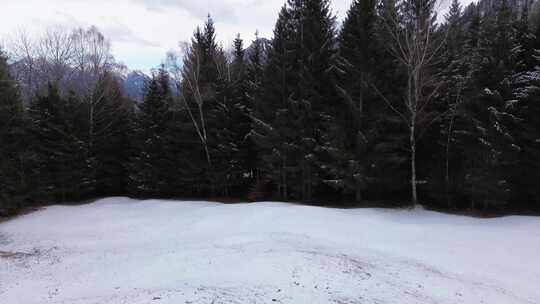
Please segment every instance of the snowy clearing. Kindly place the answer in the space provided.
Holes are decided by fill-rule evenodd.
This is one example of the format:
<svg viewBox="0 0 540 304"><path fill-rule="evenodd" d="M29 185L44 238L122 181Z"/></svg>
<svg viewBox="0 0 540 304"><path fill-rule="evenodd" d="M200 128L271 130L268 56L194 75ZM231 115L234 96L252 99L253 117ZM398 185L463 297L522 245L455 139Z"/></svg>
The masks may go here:
<svg viewBox="0 0 540 304"><path fill-rule="evenodd" d="M540 303L540 218L515 216L495 219L479 219L422 211L369 209L339 210L275 203L225 205L208 202L139 201L125 198L108 198L91 204L79 206L55 206L0 224L0 302L4 304L19 303L64 303L69 304L108 303L341 303Z"/></svg>

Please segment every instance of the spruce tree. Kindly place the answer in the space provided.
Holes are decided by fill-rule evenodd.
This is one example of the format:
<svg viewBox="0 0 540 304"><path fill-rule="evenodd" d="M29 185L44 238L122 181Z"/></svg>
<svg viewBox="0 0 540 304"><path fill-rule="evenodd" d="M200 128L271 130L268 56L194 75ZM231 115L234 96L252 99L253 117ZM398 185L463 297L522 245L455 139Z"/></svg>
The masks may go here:
<svg viewBox="0 0 540 304"><path fill-rule="evenodd" d="M447 56L446 61L447 63L451 63L458 58L462 51L464 34L463 27L463 18L461 5L458 0L453 0L451 4L450 8L448 12L445 16L445 25L447 32L446 42L445 47L445 56Z"/></svg>
<svg viewBox="0 0 540 304"><path fill-rule="evenodd" d="M214 22L209 15L203 30L197 28L185 58L182 73L183 79L181 84L183 121L192 129L191 137L192 149L198 152L192 154L194 164L198 164L201 171L193 176L198 177L199 190L208 193L214 193L225 190L227 183L220 177L226 175L229 169L228 158L223 151L232 151L236 143L230 139L234 136L232 131L225 126L230 123L229 116L232 110L233 94L233 80L229 63L222 48L216 42Z"/></svg>
<svg viewBox="0 0 540 304"><path fill-rule="evenodd" d="M466 42L464 59L468 70L465 79L463 95L463 108L459 113L455 135L456 144L463 145L461 153L464 192L469 198L471 208L475 209L481 207L486 208L501 207L508 203L511 196L512 188L509 178L508 171L515 163L516 151L520 149L512 130L516 127L516 119L511 110L504 101L509 97L509 79L516 67L516 57L514 52L519 49L515 39L515 33L512 27L513 17L511 10L506 0L502 0L494 15L487 15L481 18L474 16L469 27L469 37Z"/></svg>
<svg viewBox="0 0 540 304"><path fill-rule="evenodd" d="M250 107L253 109L253 113L257 113L259 105L261 102L263 91L263 85L265 64L264 59L266 55L263 48L262 41L257 31L255 34L255 39L252 43L251 51L247 58L245 76L246 74L247 88L247 97L250 103Z"/></svg>
<svg viewBox="0 0 540 304"><path fill-rule="evenodd" d="M213 161L212 174L210 178L211 187L221 195L228 196L233 185L240 180L242 169L242 159L238 158L241 152L238 139L243 125L239 120L244 103L241 95L243 91L237 77L241 79L244 67L243 64L243 47L240 39L236 39L235 55L231 66L224 56L217 56L215 60L216 64L215 68L219 71L218 78L213 84L215 91L215 97L210 105L207 122L209 127L209 140L210 152Z"/></svg>
<svg viewBox="0 0 540 304"><path fill-rule="evenodd" d="M168 85L167 79L162 77L166 74L162 69L158 75L154 75L149 83L144 101L140 106L136 117L134 145L138 149L131 162L131 173L130 175L132 192L141 195L159 195L165 191L167 181L164 171L170 168L164 161L165 152L167 147L166 142L166 134L168 130L170 115L167 92L169 88L164 88L163 85Z"/></svg>
<svg viewBox="0 0 540 304"><path fill-rule="evenodd" d="M86 133L85 128L81 123L84 114L81 110L81 103L72 92L66 98L60 95L55 85L49 83L48 92L31 103L30 114L32 121L32 132L33 138L31 148L36 154L36 163L34 167L35 179L39 181L38 188L43 198L48 198L57 201L65 201L69 199L79 199L87 197L94 191L94 173L91 155L85 140Z"/></svg>
<svg viewBox="0 0 540 304"><path fill-rule="evenodd" d="M290 99L292 106L296 134L292 134L296 139L296 151L295 185L299 198L305 201L312 200L316 190L324 178L325 156L324 147L329 145L328 138L329 126L342 109L336 105L334 98L336 94L334 73L336 68L335 57L337 52L336 45L335 19L330 10L330 3L326 0L315 1L289 0L291 17L295 20L294 37L297 46L296 59L298 82Z"/></svg>
<svg viewBox="0 0 540 304"><path fill-rule="evenodd" d="M458 140L467 146L466 150L464 180L465 194L469 197L471 209L504 208L511 196L512 186L509 179L509 169L516 165L517 153L520 149L512 131L517 123L517 118L511 112L500 93L486 88L478 97L465 103L461 118L465 120L465 126L456 136Z"/></svg>
<svg viewBox="0 0 540 304"><path fill-rule="evenodd" d="M178 117L189 131L184 134L184 141L192 152L188 157L192 166L190 166L193 179L193 183L202 185L192 190L196 193L209 190L209 176L212 165L212 157L210 153L207 125L207 105L214 93L213 88L207 79L208 75L202 73L202 67L210 63L206 59L208 55L204 47L205 41L204 35L200 27L197 27L188 49L188 53L185 55L182 70L182 81L180 85L181 98L182 102L181 113Z"/></svg>
<svg viewBox="0 0 540 304"><path fill-rule="evenodd" d="M538 118L540 114L540 72L536 70L518 73L512 78L512 98L506 102L513 110L519 119L518 127L514 129L517 144L520 149L516 157L518 161L518 165L511 168L507 171L514 188L513 206L519 210L540 210L540 191L537 184L540 179L540 124Z"/></svg>
<svg viewBox="0 0 540 304"><path fill-rule="evenodd" d="M512 12L512 8L508 5L508 0L502 0L496 16L494 39L494 43L492 52L498 66L501 71L502 77L507 76L507 73L513 71L513 65L515 62L515 57L512 50L516 47L515 40L515 34L514 29L512 26L514 16Z"/></svg>
<svg viewBox="0 0 540 304"><path fill-rule="evenodd" d="M507 0L501 0L495 15L485 15L481 20L478 43L476 48L473 52L473 64L471 67L472 78L475 82L475 86L480 90L487 88L496 89L506 77L510 76L514 68L515 60L513 50L517 50L514 38L514 30L512 26L512 14L509 6Z"/></svg>
<svg viewBox="0 0 540 304"><path fill-rule="evenodd" d="M455 151L460 148L455 146L455 142L454 135L456 127L456 118L460 109L463 99L463 94L468 66L463 57L467 56L463 51L466 46L465 39L466 35L462 10L459 1L453 0L449 11L445 16L445 23L442 28L446 33L446 41L444 45L442 60L439 67L442 83L442 87L439 102L438 110L441 114L441 120L439 133L435 140L441 145L441 150L436 149L436 153L441 153L443 161L443 175L438 172L433 172L432 177L432 181L429 186L434 195L433 196L437 198L443 197L446 202L446 207L451 208L455 208L457 193L456 185L454 176L458 172L456 163L460 158L456 156ZM431 166L436 165L431 162Z"/></svg>
<svg viewBox="0 0 540 304"><path fill-rule="evenodd" d="M341 190L345 195L354 194L355 201L360 202L363 198L362 192L368 187L368 181L373 181L368 172L372 159L369 159L369 144L373 142L376 125L381 108L371 87L379 85L377 77L376 61L381 62L387 59L381 50L383 47L377 34L377 27L378 19L375 1L364 0L353 2L345 20L339 36L339 58L343 61L340 66L338 82L336 87L342 98L342 106L348 111L341 111L332 126L333 131L329 138L329 147L325 150L329 152L330 160L325 168L329 169L329 175L325 183Z"/></svg>
<svg viewBox="0 0 540 304"><path fill-rule="evenodd" d="M106 195L125 195L128 190L128 167L131 148L130 137L132 133L134 116L134 103L123 96L121 84L109 75L105 75L99 82L96 89L96 95L102 96L102 100L97 106L95 124L95 136L92 154L95 160L95 185L96 183L95 195L105 196Z"/></svg>
<svg viewBox="0 0 540 304"><path fill-rule="evenodd" d="M245 90L245 96L248 104L250 123L250 131L254 129L253 118L261 115L261 106L263 95L263 90L264 72L265 66L264 61L265 55L261 40L257 31L255 34L255 40L252 42L251 53L249 53L246 61L245 76L246 85ZM259 152L257 146L252 137L248 135L245 139L249 144L249 149L246 161L246 165L250 172L252 181L253 179L257 184L260 183Z"/></svg>
<svg viewBox="0 0 540 304"><path fill-rule="evenodd" d="M0 215L13 213L25 203L28 180L27 181L25 143L25 120L22 101L20 95L17 82L10 75L6 57L0 48L0 146Z"/></svg>
<svg viewBox="0 0 540 304"><path fill-rule="evenodd" d="M254 106L249 94L253 83L249 78L248 72L249 70L248 61L244 48L242 40L238 34L234 44L234 58L232 64L233 81L232 88L233 97L232 116L232 122L233 140L237 149L234 154L236 161L234 169L231 174L239 191L245 193L245 188L253 182L256 169L256 150L253 142L248 135L251 130L251 116L254 110ZM255 81L261 80L262 76L254 73ZM260 48L254 52L259 52L258 56L262 56Z"/></svg>
<svg viewBox="0 0 540 304"><path fill-rule="evenodd" d="M287 7L283 5L274 29L274 38L268 52L268 59L264 74L264 95L261 102L257 104L252 127L251 137L257 145L258 149L259 168L262 173L263 183L271 183L275 185L275 196L280 199L285 200L289 199L289 191L290 183L289 178L291 166L295 162L290 155L294 147L294 143L288 132L296 132L292 123L291 109L289 99L293 91L293 86L296 81L293 64L296 48L295 48L293 20Z"/></svg>
<svg viewBox="0 0 540 304"><path fill-rule="evenodd" d="M530 23L529 16L529 4L526 0L523 5L520 18L514 21L515 37L515 42L517 46L513 51L514 58L516 66L514 71L519 72L532 71L538 63L535 57L536 51L540 45Z"/></svg>

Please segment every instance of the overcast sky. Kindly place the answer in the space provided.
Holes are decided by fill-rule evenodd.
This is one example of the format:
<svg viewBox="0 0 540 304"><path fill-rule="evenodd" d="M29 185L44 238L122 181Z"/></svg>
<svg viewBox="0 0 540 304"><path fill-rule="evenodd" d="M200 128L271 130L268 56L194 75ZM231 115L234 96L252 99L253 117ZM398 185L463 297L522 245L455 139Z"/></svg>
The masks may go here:
<svg viewBox="0 0 540 304"><path fill-rule="evenodd" d="M148 70L160 64L168 50L178 49L178 42L189 40L196 26L203 23L209 12L216 23L218 39L225 47L229 47L236 33L240 33L246 42L253 41L255 31L259 30L261 37L271 37L273 27L279 11L285 0L1 0L0 21L0 36L5 37L21 30L33 33L40 31L51 25L86 26L95 25L111 40L115 57L132 69ZM333 0L333 11L341 21L352 0Z"/></svg>

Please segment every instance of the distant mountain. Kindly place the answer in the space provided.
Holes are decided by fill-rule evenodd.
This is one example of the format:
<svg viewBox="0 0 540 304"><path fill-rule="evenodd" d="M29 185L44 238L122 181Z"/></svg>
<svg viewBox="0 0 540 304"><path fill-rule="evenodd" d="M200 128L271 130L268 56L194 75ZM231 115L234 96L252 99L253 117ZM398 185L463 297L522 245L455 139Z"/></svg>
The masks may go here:
<svg viewBox="0 0 540 304"><path fill-rule="evenodd" d="M133 100L140 102L144 99L146 88L148 84L151 79L151 77L141 71L135 70L130 72L126 75L122 75L121 78L123 82L124 92L126 96ZM260 41L262 49L262 59L264 63L267 57L268 51L271 45L271 40L264 38L257 39ZM254 51L254 41L250 46L245 49L245 57L248 61ZM171 91L174 96L180 96L179 88L175 84L171 82ZM228 53L229 57L233 54Z"/></svg>
<svg viewBox="0 0 540 304"><path fill-rule="evenodd" d="M258 40L261 44L263 57L263 62L265 62L267 57L268 51L271 46L271 40L264 38L258 38ZM254 51L254 46L255 42L253 42L250 46L245 49L246 58L249 59L253 53Z"/></svg>
<svg viewBox="0 0 540 304"><path fill-rule="evenodd" d="M114 78L122 84L125 96L137 102L141 102L143 101L147 86L151 78L149 75L139 70L135 70L131 71L127 69L123 69L122 71L114 71ZM33 94L25 81L28 77L27 66L23 60L10 63L10 69L13 76L20 82L23 99L28 104ZM263 64L266 60L268 51L271 46L271 40L264 38L260 38L257 40L261 43L262 51L262 56ZM245 58L249 60L254 51L254 42L245 49ZM175 84L171 83L171 91L174 96L178 96L180 93L178 88ZM68 82L74 79L67 79L65 83L60 83L60 89L65 88L66 93L69 86ZM38 79L45 79L46 75L41 75L45 72L36 71ZM42 85L40 87L46 88L46 81L44 80ZM66 69L70 69L68 66Z"/></svg>
<svg viewBox="0 0 540 304"><path fill-rule="evenodd" d="M23 102L28 105L35 94L44 93L47 87L47 83L49 75L47 74L49 70L43 69L36 69L33 73L31 78L28 66L24 60L11 62L10 67L10 71L14 78L18 80L21 90ZM143 100L147 84L150 80L149 76L141 71L113 71L113 78L122 85L125 95L131 99L138 102ZM60 92L66 94L72 89L77 90L77 84L84 82L84 78L79 78L75 77L76 73L68 73L72 68L65 66L65 75L70 75L70 78L65 77L60 80L59 85ZM32 87L31 88L28 79L33 79Z"/></svg>
<svg viewBox="0 0 540 304"><path fill-rule="evenodd" d="M143 100L146 88L151 78L143 72L135 70L137 71L132 71L127 74L123 80L123 84L125 95L130 98L136 101L141 101Z"/></svg>

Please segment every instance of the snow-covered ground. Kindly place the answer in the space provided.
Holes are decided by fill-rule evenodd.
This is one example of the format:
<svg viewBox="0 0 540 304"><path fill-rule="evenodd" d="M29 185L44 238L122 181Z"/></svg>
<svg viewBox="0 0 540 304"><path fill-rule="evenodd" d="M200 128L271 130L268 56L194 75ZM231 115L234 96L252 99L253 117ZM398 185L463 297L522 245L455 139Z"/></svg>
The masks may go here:
<svg viewBox="0 0 540 304"><path fill-rule="evenodd" d="M540 218L517 216L493 219L479 219L422 211L369 209L339 210L275 203L224 205L208 202L137 201L125 198L110 198L86 205L69 207L55 206L0 224L0 304L63 303L69 304L210 303L414 303L540 303Z"/></svg>

